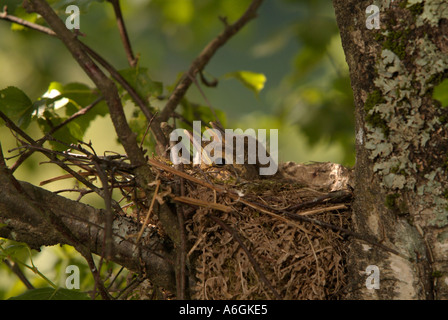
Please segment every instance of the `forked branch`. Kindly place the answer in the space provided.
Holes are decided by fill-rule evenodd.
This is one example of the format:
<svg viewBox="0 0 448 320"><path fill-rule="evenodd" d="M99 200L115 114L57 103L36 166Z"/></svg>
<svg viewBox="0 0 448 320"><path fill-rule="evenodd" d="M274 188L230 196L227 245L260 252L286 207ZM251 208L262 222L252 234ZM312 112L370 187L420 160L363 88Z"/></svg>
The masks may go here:
<svg viewBox="0 0 448 320"><path fill-rule="evenodd" d="M199 55L191 64L188 70L184 75L174 90L171 94L165 107L159 116L160 122L167 121L172 115L177 106L184 96L192 83L192 78L196 77L197 74L202 71L217 51L220 48L233 36L239 31L251 20L257 16L257 11L263 0L253 0L252 2L242 16L233 24L225 24L225 29L203 49Z"/></svg>

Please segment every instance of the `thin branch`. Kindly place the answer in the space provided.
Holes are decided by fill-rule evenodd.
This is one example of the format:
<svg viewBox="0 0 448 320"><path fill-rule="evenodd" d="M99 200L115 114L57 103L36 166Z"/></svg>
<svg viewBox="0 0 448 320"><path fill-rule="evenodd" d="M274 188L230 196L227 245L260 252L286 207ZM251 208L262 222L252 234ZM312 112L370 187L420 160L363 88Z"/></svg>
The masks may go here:
<svg viewBox="0 0 448 320"><path fill-rule="evenodd" d="M247 256L252 265L260 277L260 278L270 290L277 300L283 300L279 294L271 284L266 277L264 273L259 265L243 242L238 233L235 229L229 226L216 216L210 215L209 217L218 224L236 240Z"/></svg>
<svg viewBox="0 0 448 320"><path fill-rule="evenodd" d="M202 96L205 102L207 103L215 118L215 120L222 128L223 126L218 117L215 110L212 105L207 98L205 94L199 84L196 78L192 77L191 79L195 84ZM202 71L201 73L201 79L202 77Z"/></svg>
<svg viewBox="0 0 448 320"><path fill-rule="evenodd" d="M25 182L18 181L10 174L0 170L0 183L1 187L0 198L0 221L8 221L8 226L0 229L0 237L7 238L26 243L33 249L56 244L73 244L76 239L80 239L85 247L83 253L90 251L99 255L103 251L102 242L97 240L104 236L104 211L82 203L71 200L44 189ZM116 221L120 228L114 229L113 256L111 260L135 272L143 273L155 284L175 292L174 263L172 255L165 247L163 237L151 228L146 228L144 235L140 244L136 245L132 236L139 232L140 226L138 222L123 216L117 216ZM137 259L135 254L137 247L142 251ZM54 223L58 225L56 229Z"/></svg>
<svg viewBox="0 0 448 320"><path fill-rule="evenodd" d="M20 279L27 289L34 289L34 287L29 281L26 277L25 275L20 268L18 264L14 262L12 264L8 259L4 259L3 261L8 268L14 273L16 274L19 279Z"/></svg>
<svg viewBox="0 0 448 320"><path fill-rule="evenodd" d="M263 0L253 0L249 7L245 12L234 24L226 25L224 31L208 44L190 66L189 70L184 75L170 96L166 105L159 117L161 122L167 121L172 115L177 106L186 93L192 83L192 78L196 77L197 73L201 72L214 55L218 49L224 45L227 41L247 24L251 20L257 16L257 11Z"/></svg>
<svg viewBox="0 0 448 320"><path fill-rule="evenodd" d="M127 57L129 63L131 67L135 67L137 65L138 59L135 58L130 42L122 14L122 13L119 0L108 0L112 5L114 9L115 17L116 15L117 24L119 31Z"/></svg>
<svg viewBox="0 0 448 320"><path fill-rule="evenodd" d="M65 164L59 161L56 156L56 152L53 152L47 149L46 149L39 145L21 129L17 126L0 110L0 116L5 122L6 126L21 136L30 143L25 146L31 149L39 151L42 153L59 166L79 181L94 191L102 197L102 191L97 187L91 183L77 172L71 169Z"/></svg>
<svg viewBox="0 0 448 320"><path fill-rule="evenodd" d="M86 107L80 110L74 114L58 125L52 128L49 132L45 134L45 136L37 141L35 144L41 146L49 139L51 135L72 121L81 116L84 115L100 102L104 98L99 97L92 103ZM29 156L31 156L35 151L31 149L20 155L20 157L10 168L13 173Z"/></svg>
<svg viewBox="0 0 448 320"><path fill-rule="evenodd" d="M110 189L109 191L108 179L107 175L98 163L95 160L94 163L98 175L101 181L103 189L103 198L105 203L106 213L105 225L104 246L104 252L102 256L104 256L108 259L112 258L111 257L112 239L112 225L113 221L112 202L112 193Z"/></svg>
<svg viewBox="0 0 448 320"><path fill-rule="evenodd" d="M23 19L19 18L15 16L8 15L7 10L7 6L3 6L3 12L0 13L0 19L8 21L27 27L35 30L52 36L56 36L56 34L54 31L47 27L39 25Z"/></svg>
<svg viewBox="0 0 448 320"><path fill-rule="evenodd" d="M65 25L45 0L25 0L23 4L25 8L29 12L35 12L41 15L52 29L56 33L58 37L65 45L77 62L89 77L95 84L101 92L105 99L109 108L111 118L115 128L116 133L122 144L131 162L136 165L145 165L145 158L135 139L136 135L130 128L127 122L119 95L116 87L112 80L107 77L92 60L90 56L85 51L73 32L67 29Z"/></svg>
<svg viewBox="0 0 448 320"><path fill-rule="evenodd" d="M151 129L157 144L157 153L162 156L165 156L168 143L167 139L160 128L160 122L158 118L154 118L154 115L152 114L146 101L140 97L136 91L120 74L117 70L100 55L87 45L79 41L79 43L86 52L104 68L108 71L111 76L126 90L141 110L145 116L152 124ZM0 19L13 22L51 36L57 37L57 34L51 29L7 14L6 10L0 14Z"/></svg>
<svg viewBox="0 0 448 320"><path fill-rule="evenodd" d="M153 134L157 144L157 153L162 156L166 155L165 154L165 150L168 145L167 139L160 128L161 121L156 117L152 114L146 101L140 97L140 96L132 86L121 75L115 68L97 53L92 49L86 45L84 43L80 42L84 50L95 60L104 68L108 71L111 76L128 92L131 97L139 107L147 119L151 124L151 130Z"/></svg>

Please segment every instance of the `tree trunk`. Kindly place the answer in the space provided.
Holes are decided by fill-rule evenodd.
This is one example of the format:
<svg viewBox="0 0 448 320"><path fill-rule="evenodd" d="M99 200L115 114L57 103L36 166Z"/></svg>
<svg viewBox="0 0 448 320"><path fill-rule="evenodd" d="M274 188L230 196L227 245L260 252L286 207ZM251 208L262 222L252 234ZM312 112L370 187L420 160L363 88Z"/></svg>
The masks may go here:
<svg viewBox="0 0 448 320"><path fill-rule="evenodd" d="M446 110L432 96L433 88L448 76L448 41L446 37L448 26L448 3L438 0L416 1L384 1L377 17L370 1L348 0L333 0L335 12L350 73L355 102L356 130L355 200L353 219L355 232L377 236L386 245L398 251L397 255L355 240L351 245L349 257L349 271L352 287L350 299L448 299L448 199ZM366 285L367 266L376 266L379 273L379 289L368 289Z"/></svg>

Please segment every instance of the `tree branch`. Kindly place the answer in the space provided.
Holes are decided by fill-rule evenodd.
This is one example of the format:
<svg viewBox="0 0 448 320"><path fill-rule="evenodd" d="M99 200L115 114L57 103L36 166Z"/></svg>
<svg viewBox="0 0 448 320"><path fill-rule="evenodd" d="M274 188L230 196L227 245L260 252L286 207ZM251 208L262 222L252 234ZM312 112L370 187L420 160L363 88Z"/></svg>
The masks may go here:
<svg viewBox="0 0 448 320"><path fill-rule="evenodd" d="M136 91L120 74L113 66L94 50L82 42L78 41L84 50L105 69L108 71L112 78L114 78L129 94L141 110L147 119L147 120L151 122L151 130L155 139L157 144L156 148L158 155L165 156L168 145L168 142L160 127L160 120L152 114L146 101L142 99ZM48 35L55 37L57 37L57 35L52 29L30 22L14 16L8 15L8 14L5 8L4 12L0 13L0 19L3 20L13 22Z"/></svg>
<svg viewBox="0 0 448 320"><path fill-rule="evenodd" d="M122 13L119 0L108 0L112 5L114 9L115 14L119 31L123 44L127 57L129 63L131 67L135 67L137 65L138 59L135 58L130 42L122 14Z"/></svg>
<svg viewBox="0 0 448 320"><path fill-rule="evenodd" d="M205 47L199 55L192 63L188 71L182 78L170 96L168 101L165 107L160 114L159 118L161 122L167 121L171 116L178 104L184 96L192 83L192 79L196 76L198 72L201 72L219 48L223 46L227 41L247 24L251 20L257 16L257 11L263 0L253 0L249 7L245 12L234 24L226 25L224 31L220 34Z"/></svg>
<svg viewBox="0 0 448 320"><path fill-rule="evenodd" d="M104 228L106 216L103 210L70 200L46 190L21 181L19 187L24 190L24 193L19 192L11 180L12 176L3 168L0 172L0 222L7 225L0 228L0 237L27 243L33 249L56 244L70 244L69 240L61 232L57 231L48 216L53 215L62 222L74 237L93 253L100 255L103 251L103 241L99 240L104 238ZM163 244L163 240L154 229L146 228L139 245L134 245L133 237L140 230L141 226L133 220L123 216L118 216L113 223L113 230L111 254L111 260L125 267L130 270L144 274L154 284L175 292L174 261L174 256ZM37 209L36 204L44 211L42 213Z"/></svg>
<svg viewBox="0 0 448 320"><path fill-rule="evenodd" d="M75 113L61 123L52 128L49 132L46 133L44 137L35 142L37 146L42 146L50 137L54 133L66 125L70 122L81 116L85 114L89 111L103 99L102 97L98 97L94 102ZM23 153L10 169L13 172L30 156L34 153L35 149L31 149Z"/></svg>
<svg viewBox="0 0 448 320"><path fill-rule="evenodd" d="M24 7L30 12L35 12L41 15L56 34L61 41L63 42L74 58L102 93L108 105L112 121L118 136L131 162L135 165L141 165L145 164L145 159L142 151L139 147L136 140L136 134L130 128L127 122L118 92L115 85L97 66L83 49L75 34L68 30L61 20L48 4L43 0L24 0Z"/></svg>

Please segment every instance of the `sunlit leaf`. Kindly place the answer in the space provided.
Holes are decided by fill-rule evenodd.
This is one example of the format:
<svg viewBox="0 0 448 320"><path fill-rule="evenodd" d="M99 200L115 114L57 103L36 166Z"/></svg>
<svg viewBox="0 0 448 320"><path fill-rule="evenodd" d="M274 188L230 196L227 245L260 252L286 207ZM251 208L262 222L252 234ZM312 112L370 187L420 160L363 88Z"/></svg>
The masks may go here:
<svg viewBox="0 0 448 320"><path fill-rule="evenodd" d="M27 21L34 23L36 22L37 18L37 14L35 13L27 13L25 9L21 6L19 6L14 10L14 14L15 16ZM12 23L11 26L11 30L17 31L20 30L27 30L28 28L24 26L14 23Z"/></svg>
<svg viewBox="0 0 448 320"><path fill-rule="evenodd" d="M266 77L265 75L261 73L257 73L249 71L237 71L235 72L227 73L224 77L230 78L234 78L240 81L257 95L258 95L263 88L266 81Z"/></svg>
<svg viewBox="0 0 448 320"><path fill-rule="evenodd" d="M441 103L443 107L447 107L448 105L448 79L446 79L444 80L434 88L433 93L433 98L441 102Z"/></svg>
<svg viewBox="0 0 448 320"><path fill-rule="evenodd" d="M33 104L34 110L38 110L37 115L39 126L44 134L48 132L65 121L77 112L90 105L98 98L98 94L95 90L84 84L80 83L71 83L64 85L58 82L52 82L43 96ZM84 138L84 134L89 127L91 123L98 115L103 116L109 112L104 102L100 102L86 113L67 123L52 134L53 137L67 144L76 143ZM55 150L66 150L67 146L51 140L50 143Z"/></svg>

